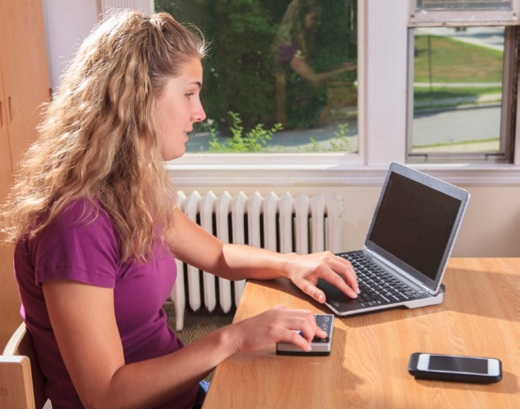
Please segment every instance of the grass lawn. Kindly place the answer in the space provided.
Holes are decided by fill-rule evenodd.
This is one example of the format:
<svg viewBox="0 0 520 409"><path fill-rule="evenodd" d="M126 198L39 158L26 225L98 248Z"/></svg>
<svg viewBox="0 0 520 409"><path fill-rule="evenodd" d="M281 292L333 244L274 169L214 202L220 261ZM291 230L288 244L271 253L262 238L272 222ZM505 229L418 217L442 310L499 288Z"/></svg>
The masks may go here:
<svg viewBox="0 0 520 409"><path fill-rule="evenodd" d="M503 91L501 87L468 87L460 88L432 87L432 89L424 87L414 87L414 101L416 102L420 101L441 100L454 98L475 97L491 94L499 94Z"/></svg>
<svg viewBox="0 0 520 409"><path fill-rule="evenodd" d="M414 82L430 82L429 51L429 42L430 37L432 81L452 83L457 82L502 82L503 52L439 36L415 35L415 56L414 61L415 69Z"/></svg>

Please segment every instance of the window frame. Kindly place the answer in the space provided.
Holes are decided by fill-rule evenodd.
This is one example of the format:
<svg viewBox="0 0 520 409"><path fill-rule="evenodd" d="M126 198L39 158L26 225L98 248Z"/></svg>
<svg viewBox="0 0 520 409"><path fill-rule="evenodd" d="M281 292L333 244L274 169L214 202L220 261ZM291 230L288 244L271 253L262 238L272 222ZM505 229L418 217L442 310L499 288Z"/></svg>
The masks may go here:
<svg viewBox="0 0 520 409"><path fill-rule="evenodd" d="M517 112L516 108L517 104L518 58L518 33L520 29L518 26L504 26L504 49L502 83L502 95L500 129L500 152L496 153L477 152L473 153L456 152L452 153L447 152L413 153L413 128L414 106L414 46L415 38L414 31L415 27L408 29L408 74L407 131L406 135L407 143L406 159L408 163L419 163L423 162L440 163L460 162L495 163L512 163L513 155L513 147L516 134L515 124Z"/></svg>
<svg viewBox="0 0 520 409"><path fill-rule="evenodd" d="M378 124L368 122L367 118L372 115L369 111L381 111L381 104L373 108L369 101L378 99L378 86L385 88L390 83L392 88L405 85L404 78L399 78L399 84L394 81L387 81L384 76L377 75L375 67L380 65L378 59L382 64L385 57L396 53L368 53L367 51L387 36L385 30L373 31L367 25L359 24L368 20L368 15L383 7L388 9L389 20L385 18L387 26L392 24L397 17L401 24L406 23L401 9L393 7L380 0L373 1L369 3L363 0L358 0L358 5L358 152L322 153L263 153L257 154L241 153L225 154L204 152L200 153L188 153L181 158L167 164L169 170L177 169L182 167L211 166L218 169L221 165L237 167L279 165L284 169L287 164L300 169L308 166L313 167L317 166L333 168L343 167L387 164L391 160L404 162L404 139L393 134L391 140L381 144L380 138L372 135L381 135L384 139L388 135L380 132ZM380 78L380 83L369 87L368 77ZM400 55L405 55L406 49L403 45L402 39L398 39ZM394 119L401 115L390 114L386 117ZM402 32L393 33L396 38L402 37ZM400 75L400 68L396 67L393 72ZM400 124L399 128L402 128L404 134L405 127Z"/></svg>
<svg viewBox="0 0 520 409"><path fill-rule="evenodd" d="M381 184L391 161L405 163L407 115L407 84L409 3L384 0L358 0L358 127L359 149L358 153L268 154L188 154L179 159L165 164L177 188L200 188L220 186L242 188L270 187L281 186L285 188L303 186L313 187L372 186ZM487 164L462 162L449 164L418 163L410 166L452 183L468 186L488 186L520 183L520 159L520 143L515 143L514 147L513 164ZM516 121L516 140L520 134L520 121Z"/></svg>
<svg viewBox="0 0 520 409"><path fill-rule="evenodd" d="M519 25L519 0L511 0L511 10L421 10L416 7L416 0L409 0L409 27L436 27L441 26L445 27L478 26L496 26Z"/></svg>

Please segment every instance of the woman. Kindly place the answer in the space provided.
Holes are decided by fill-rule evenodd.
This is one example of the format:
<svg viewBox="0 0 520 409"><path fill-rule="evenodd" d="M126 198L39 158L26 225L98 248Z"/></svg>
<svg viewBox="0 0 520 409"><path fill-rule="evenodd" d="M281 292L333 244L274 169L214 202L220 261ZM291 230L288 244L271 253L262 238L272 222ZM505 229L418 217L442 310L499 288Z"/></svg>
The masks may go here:
<svg viewBox="0 0 520 409"><path fill-rule="evenodd" d="M205 47L201 39L178 24L171 16L162 13L147 17L137 12L125 11L110 16L86 39L64 76L61 87L48 109L37 141L30 149L3 211L4 228L12 242L16 242L15 269L23 304L22 314L33 337L40 365L47 380L46 391L54 409L83 407L190 408L200 392L199 382L219 363L234 353L255 350L278 341L292 342L307 352L313 336L326 336L316 325L311 312L277 307L258 316L218 330L185 347L168 326L162 306L176 278L175 257L204 270L232 280L248 278L269 279L286 276L311 297L323 303L324 295L315 285L319 277L323 277L354 298L358 289L355 273L347 262L328 253L305 256L283 255L249 247L224 244L192 222L176 206L175 191L167 176L163 162L182 156L193 124L206 118L199 97L202 85L202 65Z"/></svg>
<svg viewBox="0 0 520 409"><path fill-rule="evenodd" d="M348 62L334 70L325 72L316 72L312 66L312 62L318 30L321 23L321 5L318 0L293 0L287 8L275 39L277 103L277 120L290 128L304 128L316 126L320 116L326 104L326 97L323 85L326 81L339 74L356 69L356 64Z"/></svg>

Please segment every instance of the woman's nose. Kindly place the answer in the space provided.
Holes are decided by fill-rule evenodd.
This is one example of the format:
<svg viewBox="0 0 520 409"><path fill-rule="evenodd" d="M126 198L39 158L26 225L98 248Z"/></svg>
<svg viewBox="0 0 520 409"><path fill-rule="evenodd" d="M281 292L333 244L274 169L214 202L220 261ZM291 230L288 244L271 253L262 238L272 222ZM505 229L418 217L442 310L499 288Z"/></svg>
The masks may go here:
<svg viewBox="0 0 520 409"><path fill-rule="evenodd" d="M202 122L205 118L206 120L206 114L201 104L200 107L197 111L196 111L193 113L192 118L194 122Z"/></svg>

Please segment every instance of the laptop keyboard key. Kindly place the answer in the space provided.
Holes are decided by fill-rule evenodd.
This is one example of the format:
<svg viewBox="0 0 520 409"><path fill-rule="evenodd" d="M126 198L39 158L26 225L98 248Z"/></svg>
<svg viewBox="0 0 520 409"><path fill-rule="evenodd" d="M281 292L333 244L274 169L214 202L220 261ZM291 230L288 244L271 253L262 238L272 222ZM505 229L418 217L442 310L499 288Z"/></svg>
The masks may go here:
<svg viewBox="0 0 520 409"><path fill-rule="evenodd" d="M381 294L380 294L376 296L376 299L382 304L386 304L391 302L388 298Z"/></svg>
<svg viewBox="0 0 520 409"><path fill-rule="evenodd" d="M346 254L340 254L346 259L350 261L356 272L361 293L356 300L361 307L367 307L404 301L414 299L419 296L416 292L405 284L389 274L373 263L365 258L363 252Z"/></svg>

